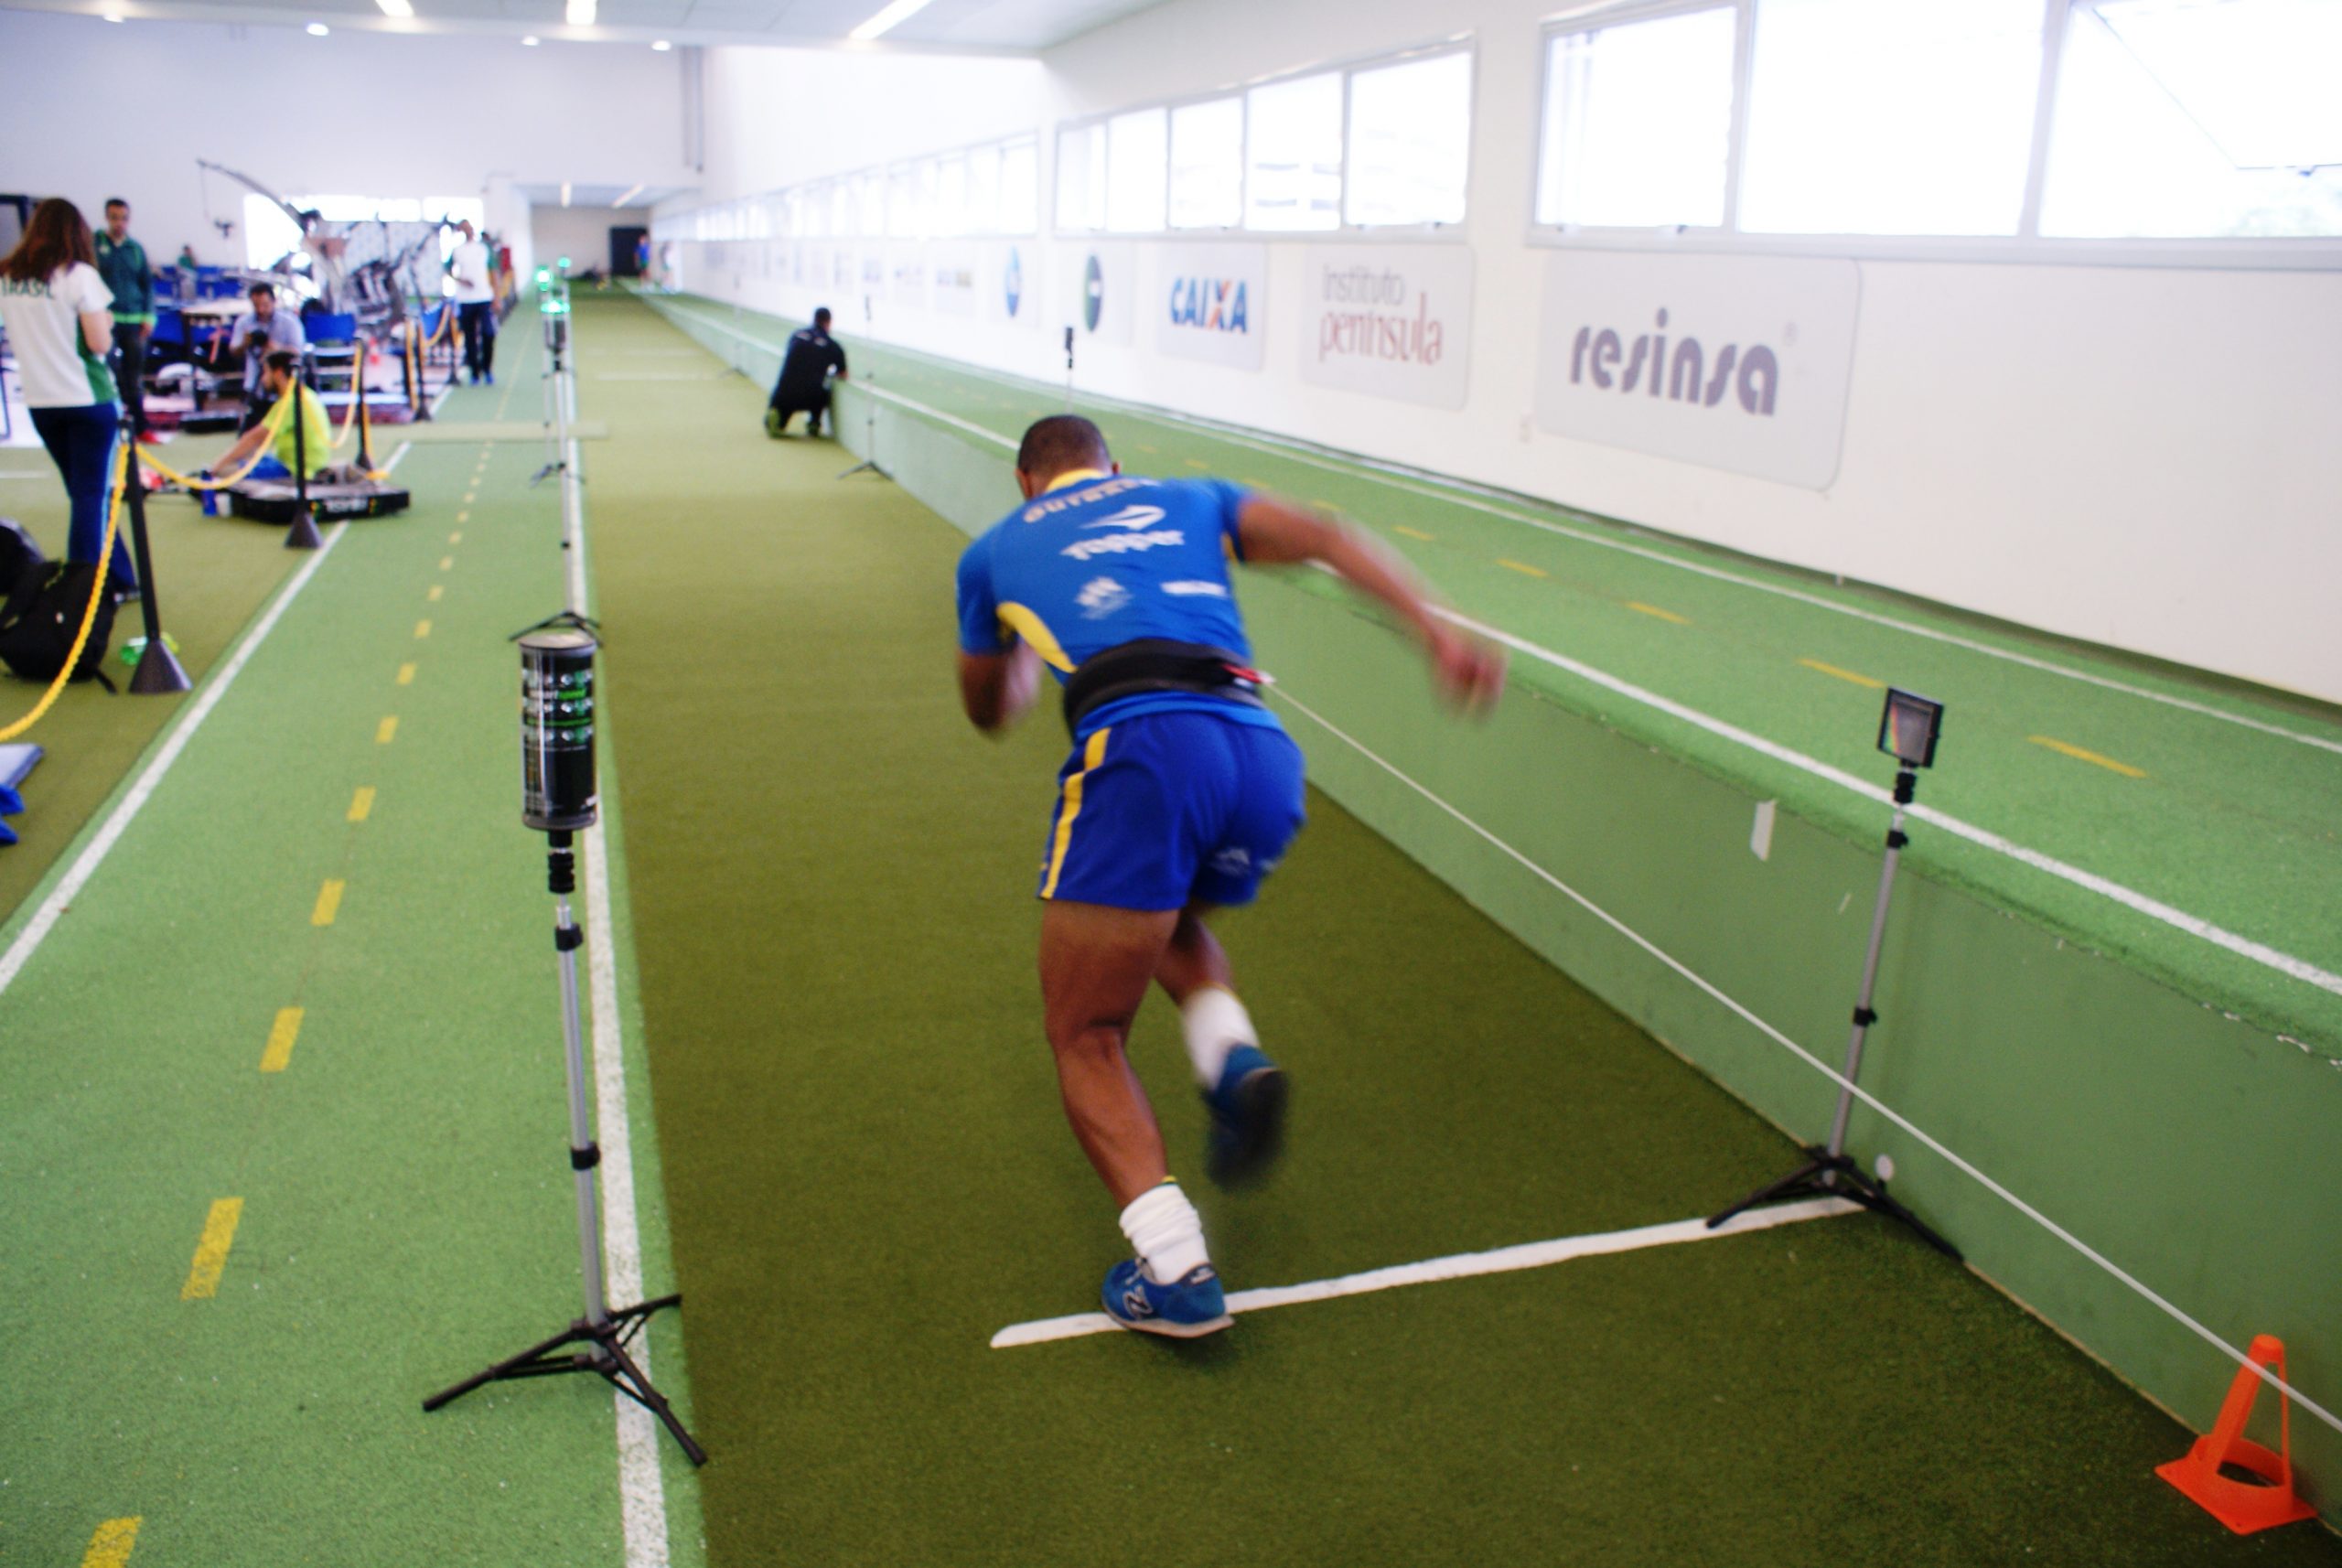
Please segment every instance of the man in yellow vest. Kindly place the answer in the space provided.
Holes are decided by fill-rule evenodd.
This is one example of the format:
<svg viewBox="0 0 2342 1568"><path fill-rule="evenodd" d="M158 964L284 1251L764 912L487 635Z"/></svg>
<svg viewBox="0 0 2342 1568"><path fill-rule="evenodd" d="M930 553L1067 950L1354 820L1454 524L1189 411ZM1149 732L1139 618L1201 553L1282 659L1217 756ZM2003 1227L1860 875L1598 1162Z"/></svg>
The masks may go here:
<svg viewBox="0 0 2342 1568"><path fill-rule="evenodd" d="M281 349L266 355L260 381L266 406L272 407L290 393L297 399L295 409L281 420L269 454L262 457L245 478L255 479L290 479L296 465L305 456L309 478L330 464L333 436L329 417L315 392L298 380L299 356ZM213 470L233 474L269 439L265 422L247 430L223 457L214 462ZM302 426L296 438L295 420Z"/></svg>

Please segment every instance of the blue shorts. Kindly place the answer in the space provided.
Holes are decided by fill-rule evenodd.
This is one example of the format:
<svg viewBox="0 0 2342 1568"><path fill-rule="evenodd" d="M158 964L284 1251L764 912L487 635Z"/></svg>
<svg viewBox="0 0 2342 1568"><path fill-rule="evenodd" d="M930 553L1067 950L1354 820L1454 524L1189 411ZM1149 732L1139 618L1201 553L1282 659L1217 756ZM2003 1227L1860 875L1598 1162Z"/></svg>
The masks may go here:
<svg viewBox="0 0 2342 1568"><path fill-rule="evenodd" d="M1205 713L1170 712L1139 715L1099 729L1069 758L1059 776L1059 797L1045 847L1038 897L1148 911L1176 909L1197 902L1225 906L1249 904L1305 821L1302 757L1298 747L1279 727L1231 722Z"/></svg>

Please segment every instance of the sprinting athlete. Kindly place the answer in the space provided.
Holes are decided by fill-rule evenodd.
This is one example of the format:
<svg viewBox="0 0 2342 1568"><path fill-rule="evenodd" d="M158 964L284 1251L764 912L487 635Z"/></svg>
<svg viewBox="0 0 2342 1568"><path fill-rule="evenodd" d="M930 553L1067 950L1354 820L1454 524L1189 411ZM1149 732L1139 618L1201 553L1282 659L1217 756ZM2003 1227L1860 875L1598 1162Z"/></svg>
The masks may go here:
<svg viewBox="0 0 2342 1568"><path fill-rule="evenodd" d="M1026 503L970 545L958 565L959 676L966 714L983 731L1000 730L1034 700L1044 663L1059 680L1074 749L1062 769L1037 891L1046 903L1039 950L1047 1036L1055 1055L1063 1102L1076 1137L1121 1209L1120 1222L1136 1254L1107 1273L1102 1307L1123 1327L1182 1337L1212 1333L1231 1322L1195 1208L1170 1175L1152 1108L1123 1052L1127 1033L1150 983L1159 983L1181 1011L1186 1043L1213 1122L1206 1167L1224 1186L1262 1176L1280 1150L1287 1081L1261 1047L1206 917L1213 907L1250 903L1303 822L1303 757L1262 700L1230 580L1230 565L1319 563L1394 613L1421 644L1442 694L1467 710L1493 703L1504 680L1501 654L1446 626L1405 566L1364 537L1328 519L1225 482L1123 477L1094 424L1062 414L1037 421L1023 436L1015 473Z"/></svg>

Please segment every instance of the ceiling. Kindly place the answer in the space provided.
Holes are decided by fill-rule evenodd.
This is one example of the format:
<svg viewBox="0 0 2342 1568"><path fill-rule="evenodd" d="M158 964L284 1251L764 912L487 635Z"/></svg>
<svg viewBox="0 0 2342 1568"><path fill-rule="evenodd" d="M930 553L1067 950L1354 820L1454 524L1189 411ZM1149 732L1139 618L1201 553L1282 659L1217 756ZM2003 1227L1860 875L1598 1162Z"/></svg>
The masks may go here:
<svg viewBox="0 0 2342 1568"><path fill-rule="evenodd" d="M942 51L1037 52L1154 5L1159 0L934 0L873 44L853 43L846 35L878 11L885 0L599 0L596 26L575 29L565 25L564 0L413 0L413 19L388 18L371 0L0 0L14 8L145 19L296 26L316 22L355 30L403 33L462 33L622 43L740 44Z"/></svg>
<svg viewBox="0 0 2342 1568"><path fill-rule="evenodd" d="M697 188L637 185L632 187L579 181L567 184L553 182L515 183L513 190L535 207L614 208L618 207L648 212L656 202L686 193Z"/></svg>

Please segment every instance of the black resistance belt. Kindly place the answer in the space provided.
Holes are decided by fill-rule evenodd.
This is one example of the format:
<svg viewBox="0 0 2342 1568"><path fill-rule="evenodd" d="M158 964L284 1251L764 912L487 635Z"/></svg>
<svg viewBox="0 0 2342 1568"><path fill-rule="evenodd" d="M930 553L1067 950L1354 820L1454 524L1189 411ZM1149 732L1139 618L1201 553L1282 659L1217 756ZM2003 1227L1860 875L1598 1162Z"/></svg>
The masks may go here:
<svg viewBox="0 0 2342 1568"><path fill-rule="evenodd" d="M1268 678L1246 665L1242 657L1226 649L1166 639L1136 639L1092 655L1075 670L1063 687L1063 712L1069 733L1077 733L1083 717L1105 703L1150 692L1184 692L1208 694L1242 706L1265 707L1257 692Z"/></svg>

